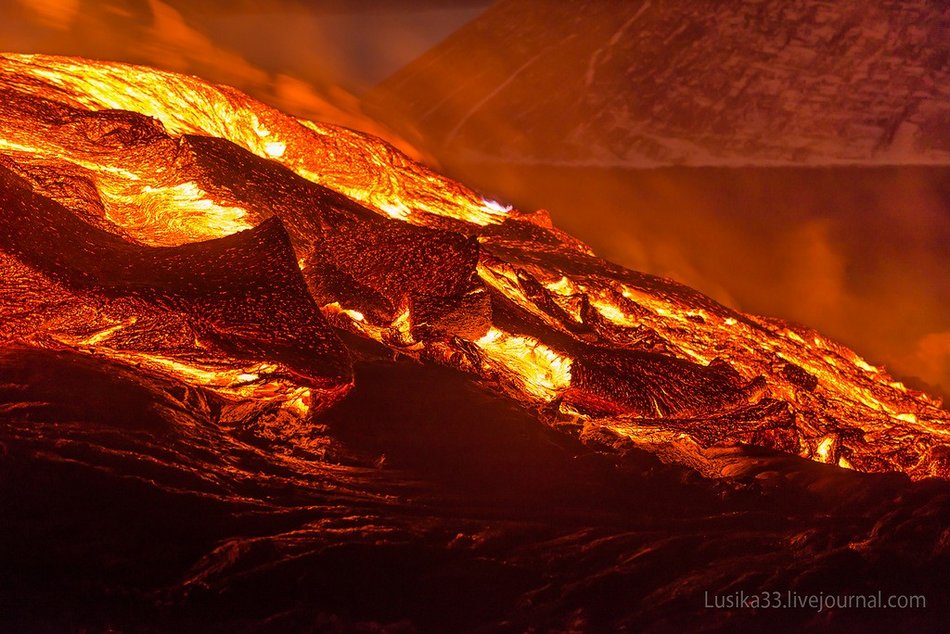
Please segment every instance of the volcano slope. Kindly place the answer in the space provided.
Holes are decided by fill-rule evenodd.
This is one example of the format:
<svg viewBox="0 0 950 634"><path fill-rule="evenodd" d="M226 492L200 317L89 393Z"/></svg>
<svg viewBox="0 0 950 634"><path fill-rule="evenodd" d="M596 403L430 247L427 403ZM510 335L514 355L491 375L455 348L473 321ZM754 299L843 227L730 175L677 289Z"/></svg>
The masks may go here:
<svg viewBox="0 0 950 634"><path fill-rule="evenodd" d="M380 140L343 128L294 119L229 88L141 67L68 58L0 56L0 444L4 507L0 622L17 629L387 630L552 629L755 627L762 618L795 627L895 623L937 628L944 618L950 533L949 416L935 399L908 389L851 351L806 328L731 310L680 284L613 266L552 225L546 215L510 209L417 164ZM926 609L711 610L711 597L741 592L922 595Z"/></svg>

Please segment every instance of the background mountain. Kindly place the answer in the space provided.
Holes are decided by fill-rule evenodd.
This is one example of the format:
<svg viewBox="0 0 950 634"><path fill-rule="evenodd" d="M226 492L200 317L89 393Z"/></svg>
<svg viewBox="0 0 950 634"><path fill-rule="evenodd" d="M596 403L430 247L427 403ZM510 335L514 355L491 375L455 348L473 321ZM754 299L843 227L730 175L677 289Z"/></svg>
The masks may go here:
<svg viewBox="0 0 950 634"><path fill-rule="evenodd" d="M535 0L503 0L382 84L369 98L379 116L421 134L429 146L448 153L490 158L628 166L769 164L932 164L950 161L950 15L946 3L933 0L902 0L888 3L752 0L721 2L716 0L539 2Z"/></svg>

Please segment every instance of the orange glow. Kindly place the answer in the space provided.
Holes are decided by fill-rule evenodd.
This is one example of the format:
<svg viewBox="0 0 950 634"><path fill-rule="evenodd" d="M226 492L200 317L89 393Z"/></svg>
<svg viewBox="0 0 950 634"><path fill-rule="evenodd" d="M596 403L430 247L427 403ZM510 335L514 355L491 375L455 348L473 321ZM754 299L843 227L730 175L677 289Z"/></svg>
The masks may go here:
<svg viewBox="0 0 950 634"><path fill-rule="evenodd" d="M669 443L695 454L718 433L719 420L749 408L783 402L795 452L816 461L859 470L901 469L916 478L946 472L934 450L950 443L950 416L935 399L909 390L853 352L814 332L773 319L738 313L673 282L620 270L590 255L585 247L530 215L489 199L416 163L381 140L345 128L294 119L235 90L189 77L130 65L43 56L0 55L0 86L87 112L119 108L155 118L164 129L154 131L164 155L137 139L112 147L100 138L91 139L62 122L37 116L23 125L24 114L3 109L0 152L19 166L41 165L81 175L93 182L105 220L124 236L146 246L173 246L226 236L256 227L271 212L205 184L179 153L183 135L216 136L360 203L387 220L460 233L479 249L466 302L488 289L496 316L505 301L524 323L524 331L498 323L454 332L456 319L426 321L424 294L415 291L388 298L388 312L364 307L362 297L321 299L321 312L337 327L382 343L396 352L461 368L526 403L556 407L560 414L644 445ZM274 401L296 416L307 416L315 395L276 362L202 358L199 351L176 355L110 347L110 340L135 322L106 322L96 333L59 333L58 343L100 354L238 399ZM300 245L318 239L283 221L295 245L298 268L308 270L314 248ZM569 392L581 393L568 404L559 402ZM437 293L435 305L451 304ZM403 292L386 287L376 294Z"/></svg>

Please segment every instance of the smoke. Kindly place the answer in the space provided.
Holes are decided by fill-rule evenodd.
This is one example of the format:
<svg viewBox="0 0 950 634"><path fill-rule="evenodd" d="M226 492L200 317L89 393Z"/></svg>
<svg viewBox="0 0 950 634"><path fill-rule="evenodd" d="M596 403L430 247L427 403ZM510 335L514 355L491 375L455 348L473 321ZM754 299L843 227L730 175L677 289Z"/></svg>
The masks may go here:
<svg viewBox="0 0 950 634"><path fill-rule="evenodd" d="M337 81L341 72L323 47L319 27L330 18L309 12L307 6L281 0L257 5L256 10L269 9L273 14L240 13L233 18L225 5L213 12L201 4L175 0L138 0L134 2L75 0L20 0L0 12L0 51L56 54L142 64L166 70L196 75L213 82L232 86L296 116L359 129L384 138L414 158L431 161L430 157L385 126L364 114L357 98ZM263 51L274 49L286 51L285 57L270 65L257 61ZM282 31L284 24L310 24L310 31ZM290 58L291 49L296 51L297 64L280 63Z"/></svg>
<svg viewBox="0 0 950 634"><path fill-rule="evenodd" d="M35 15L36 21L42 26L57 30L68 30L78 14L80 7L80 0L20 0L21 4Z"/></svg>
<svg viewBox="0 0 950 634"><path fill-rule="evenodd" d="M913 353L907 361L908 372L916 367L920 377L936 377L940 380L944 395L949 391L945 387L950 384L947 380L950 375L950 331L926 334L917 341L917 345Z"/></svg>

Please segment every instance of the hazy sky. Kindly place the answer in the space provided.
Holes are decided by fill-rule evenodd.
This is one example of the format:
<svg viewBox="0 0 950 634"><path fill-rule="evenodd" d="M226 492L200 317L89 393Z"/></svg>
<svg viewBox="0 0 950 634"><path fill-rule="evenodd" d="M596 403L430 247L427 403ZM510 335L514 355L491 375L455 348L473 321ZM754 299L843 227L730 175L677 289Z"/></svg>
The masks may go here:
<svg viewBox="0 0 950 634"><path fill-rule="evenodd" d="M204 22L206 32L219 44L241 52L251 62L266 71L289 72L302 77L313 76L313 68L319 68L326 80L358 94L407 64L484 10L491 2L481 0L446 2L322 2L308 5L306 10L283 7L244 12L204 10L196 19Z"/></svg>
<svg viewBox="0 0 950 634"><path fill-rule="evenodd" d="M491 3L485 0L257 0L17 0L0 4L0 50L42 52L110 57L184 70L174 59L206 56L214 47L213 56L237 55L261 72L290 75L316 86L341 86L357 95L388 76L482 12ZM190 64L205 72L208 65L197 60Z"/></svg>
<svg viewBox="0 0 950 634"><path fill-rule="evenodd" d="M430 158L363 114L359 95L470 20L487 7L485 0L424 1L251 0L13 0L0 3L0 51L56 54L144 64L171 71L197 75L209 81L233 86L292 114L367 131L382 137L417 159Z"/></svg>

